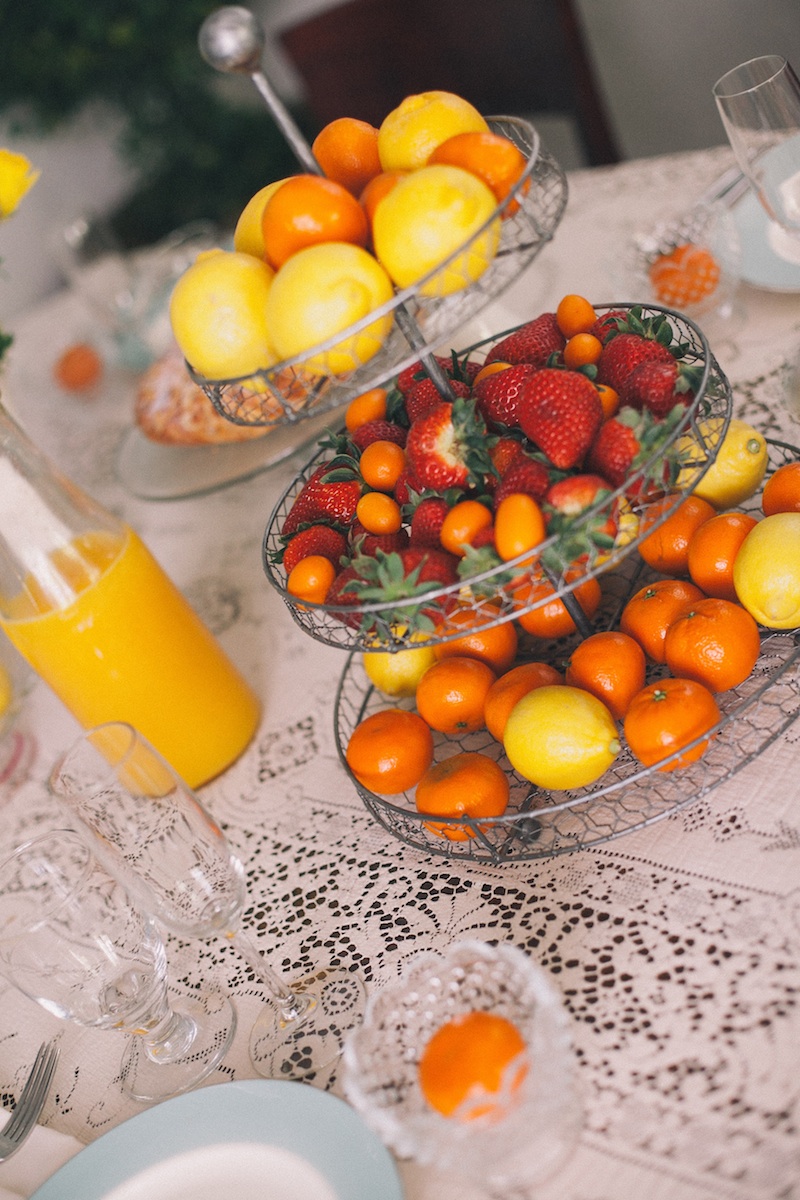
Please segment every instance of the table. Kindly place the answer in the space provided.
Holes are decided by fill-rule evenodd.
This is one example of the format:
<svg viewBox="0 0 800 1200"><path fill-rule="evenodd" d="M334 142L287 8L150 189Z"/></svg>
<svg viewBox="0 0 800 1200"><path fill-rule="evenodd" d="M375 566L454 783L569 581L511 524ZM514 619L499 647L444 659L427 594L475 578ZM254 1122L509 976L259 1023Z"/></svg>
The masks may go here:
<svg viewBox="0 0 800 1200"><path fill-rule="evenodd" d="M49 371L58 348L88 331L79 301L62 293L16 322L16 341L4 388L10 408L71 478L135 526L264 698L263 721L250 749L224 776L202 790L202 797L248 865L252 926L280 970L293 974L330 961L356 963L372 989L394 976L412 953L470 936L519 944L551 973L571 1014L586 1116L579 1148L560 1175L536 1193L543 1200L762 1200L799 1194L800 964L800 826L796 806L800 726L795 725L734 779L672 817L602 846L536 863L484 866L424 855L392 839L366 814L338 761L332 727L332 701L344 661L342 652L316 643L298 630L260 569L260 543L272 506L299 463L295 460L208 496L169 502L139 501L120 485L114 471L114 449L130 423L134 379L113 369L96 398L76 399L55 389ZM732 160L722 148L572 173L568 209L552 243L477 325L490 333L553 306L569 290L601 302L616 300L614 264L632 229L669 203L680 213ZM43 1123L89 1142L139 1109L121 1099L115 1078L121 1050L119 1037L61 1024L0 980L0 1095L15 1095L16 1074L46 1034L62 1033L62 1059ZM711 345L734 386L736 412L774 436L800 443L800 409L793 414L784 396L800 343L798 296L744 287L740 290L745 320ZM4 844L60 819L42 784L53 760L77 733L77 725L43 685L36 685L21 722L39 744L30 778L0 810L0 840ZM170 939L171 976L189 986L213 975L235 996L241 1026L230 1054L209 1082L251 1077L246 1036L260 999L233 951ZM473 1196L467 1187L404 1163L401 1169L409 1200Z"/></svg>

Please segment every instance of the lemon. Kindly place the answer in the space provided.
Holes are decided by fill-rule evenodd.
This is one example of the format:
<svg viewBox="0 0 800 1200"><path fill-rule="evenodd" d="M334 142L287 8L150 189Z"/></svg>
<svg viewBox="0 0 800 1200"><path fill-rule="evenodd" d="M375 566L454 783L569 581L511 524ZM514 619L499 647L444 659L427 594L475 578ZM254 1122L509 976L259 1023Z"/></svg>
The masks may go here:
<svg viewBox="0 0 800 1200"><path fill-rule="evenodd" d="M373 242L377 256L395 283L402 288L417 283L472 238L470 245L421 289L425 295L444 296L462 289L476 280L488 267L496 254L500 236L500 217L490 220L496 208L496 198L485 183L462 168L445 165L432 165L404 176L378 204L373 221ZM477 233L488 221L488 226L482 233Z"/></svg>
<svg viewBox="0 0 800 1200"><path fill-rule="evenodd" d="M375 687L384 695L390 698L412 697L415 693L417 685L427 669L437 661L435 652L431 646L421 646L417 648L408 648L393 652L368 652L362 655L366 674ZM411 641L420 642L427 640L427 634L421 631L411 635Z"/></svg>
<svg viewBox="0 0 800 1200"><path fill-rule="evenodd" d="M5 668L0 663L0 719L8 711L13 699L13 685L9 674Z"/></svg>
<svg viewBox="0 0 800 1200"><path fill-rule="evenodd" d="M263 187L250 199L238 218L234 231L233 240L234 250L251 255L261 260L265 260L266 256L262 227L262 220L265 207L272 194L281 186L285 179L281 179Z"/></svg>
<svg viewBox="0 0 800 1200"><path fill-rule="evenodd" d="M218 380L245 376L271 365L276 361L267 327L266 310L274 273L267 264L246 253L217 249L201 254L179 279L172 292L169 311L173 334L186 359L200 373L210 379Z"/></svg>
<svg viewBox="0 0 800 1200"><path fill-rule="evenodd" d="M793 629L800 626L800 513L776 513L764 518L748 533L735 558L733 572L734 585L738 599L760 625L773 629Z"/></svg>
<svg viewBox="0 0 800 1200"><path fill-rule="evenodd" d="M436 147L449 138L461 132L488 132L489 126L478 110L462 97L448 91L435 90L408 96L386 116L379 129L378 138L378 153L383 171L409 171L425 165Z"/></svg>
<svg viewBox="0 0 800 1200"><path fill-rule="evenodd" d="M621 748L615 723L607 707L591 694L579 688L556 684L534 689L519 700L510 713L503 736L504 748L513 767L525 778L542 788L555 790L577 788L590 784L600 777L613 762Z"/></svg>
<svg viewBox="0 0 800 1200"><path fill-rule="evenodd" d="M719 510L736 507L757 492L764 478L768 463L768 450L764 435L746 422L733 417L720 444L720 434L724 423L722 417L711 417L697 422L704 441L713 446L718 444L716 458L694 489L694 494L706 500ZM678 486L686 486L693 473L691 464L701 462L703 451L691 437L679 440L678 449L684 452L682 460L687 466L678 479Z"/></svg>
<svg viewBox="0 0 800 1200"><path fill-rule="evenodd" d="M369 252L351 243L327 242L310 246L293 254L276 274L267 305L267 321L280 358L299 356L346 329L392 299L394 294L391 281L385 270ZM303 365L309 372L343 374L366 362L378 352L391 329L393 318L390 311L326 351L308 358Z"/></svg>

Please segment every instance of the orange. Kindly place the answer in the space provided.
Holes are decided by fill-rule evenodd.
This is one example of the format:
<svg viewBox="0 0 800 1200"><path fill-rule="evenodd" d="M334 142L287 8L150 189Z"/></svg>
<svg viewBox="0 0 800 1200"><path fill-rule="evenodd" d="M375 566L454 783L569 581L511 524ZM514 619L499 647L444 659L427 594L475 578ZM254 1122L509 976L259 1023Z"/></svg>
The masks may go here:
<svg viewBox="0 0 800 1200"><path fill-rule="evenodd" d="M800 460L781 465L767 480L764 486L762 497L762 510L765 516L769 516L782 512L800 512Z"/></svg>
<svg viewBox="0 0 800 1200"><path fill-rule="evenodd" d="M624 734L632 753L645 767L659 762L692 743L713 728L720 719L719 707L711 691L696 681L678 678L665 678L648 685L633 698L624 722ZM673 761L659 768L666 773L689 764L702 756L708 747L710 739L706 738Z"/></svg>
<svg viewBox="0 0 800 1200"><path fill-rule="evenodd" d="M440 541L443 548L462 558L478 533L492 525L493 517L489 508L477 500L463 500L452 506L448 511L440 530Z"/></svg>
<svg viewBox="0 0 800 1200"><path fill-rule="evenodd" d="M347 430L352 433L366 423L386 418L388 397L386 389L379 387L375 387L355 397L348 406L345 412L345 425Z"/></svg>
<svg viewBox="0 0 800 1200"><path fill-rule="evenodd" d="M518 615L516 621L527 632L541 638L557 638L576 632L576 625L564 603L547 580L542 579L531 583L525 583L514 591L514 600L521 606L537 602L545 598L551 597L538 607ZM588 578L574 589L572 593L586 616L591 619L599 608L602 598L600 586L596 578ZM567 576L574 578L574 574L570 572Z"/></svg>
<svg viewBox="0 0 800 1200"><path fill-rule="evenodd" d="M431 766L417 785L414 801L418 812L440 816L499 817L506 811L510 789L506 773L495 760L482 753L466 752L454 755ZM475 836L474 829L467 826L425 821L426 828L450 841L464 841Z"/></svg>
<svg viewBox="0 0 800 1200"><path fill-rule="evenodd" d="M564 678L555 668L545 662L534 661L524 663L505 672L492 684L486 697L484 714L486 726L493 737L502 742L506 724L511 711L520 699L535 688L564 683Z"/></svg>
<svg viewBox="0 0 800 1200"><path fill-rule="evenodd" d="M572 370L583 366L597 363L603 351L603 343L594 335L590 333L578 333L569 338L563 350L563 357L565 365Z"/></svg>
<svg viewBox="0 0 800 1200"><path fill-rule="evenodd" d="M604 631L591 635L582 641L571 654L565 673L566 684L585 689L604 703L616 720L621 720L625 715L634 697L645 685L646 661L644 651L636 640L627 634L616 631Z"/></svg>
<svg viewBox="0 0 800 1200"><path fill-rule="evenodd" d="M367 445L359 457L359 470L364 481L368 486L383 492L392 492L405 467L406 461L405 451L395 443L387 440L378 440Z"/></svg>
<svg viewBox="0 0 800 1200"><path fill-rule="evenodd" d="M524 493L512 493L504 498L498 506L494 516L494 535L495 547L501 559L508 561L516 559L530 551L543 542L546 536L545 520L541 508L535 499Z"/></svg>
<svg viewBox="0 0 800 1200"><path fill-rule="evenodd" d="M476 611L469 608L457 610L447 616L447 633L463 627L463 635L434 645L434 653L439 660L454 656L474 658L484 662L499 674L508 670L514 661L518 646L518 635L513 622L509 620L499 624L481 626L481 622L495 620L500 613L495 609L486 606Z"/></svg>
<svg viewBox="0 0 800 1200"><path fill-rule="evenodd" d="M556 309L556 321L565 338L569 339L578 334L588 333L593 330L597 318L597 314L590 302L583 296L576 294L566 294L559 302Z"/></svg>
<svg viewBox="0 0 800 1200"><path fill-rule="evenodd" d="M406 171L384 171L374 177L366 186L360 195L359 200L367 218L371 238L375 212L379 203L407 173Z"/></svg>
<svg viewBox="0 0 800 1200"><path fill-rule="evenodd" d="M457 735L483 728L485 723L484 714L485 699L489 689L496 678L496 674L485 662L466 656L448 656L438 661L425 672L417 687L416 702L418 712L431 728L443 733Z"/></svg>
<svg viewBox="0 0 800 1200"><path fill-rule="evenodd" d="M344 242L364 247L367 241L368 229L366 214L356 198L340 184L321 176L305 174L289 177L268 199L262 216L262 230L267 261L276 270L293 255L304 248L324 242Z"/></svg>
<svg viewBox="0 0 800 1200"><path fill-rule="evenodd" d="M744 607L731 601L710 597L688 606L668 627L665 642L665 662L671 673L700 682L714 692L725 691L740 684L751 674L760 653L760 637L757 622Z"/></svg>
<svg viewBox="0 0 800 1200"><path fill-rule="evenodd" d="M103 361L95 348L86 343L77 343L64 350L55 363L53 373L55 380L61 388L70 391L81 391L90 387L100 379L103 373Z"/></svg>
<svg viewBox="0 0 800 1200"><path fill-rule="evenodd" d="M684 243L668 253L659 256L650 266L649 275L656 299L662 303L679 309L698 303L716 290L720 277L720 266L708 249L689 243Z"/></svg>
<svg viewBox="0 0 800 1200"><path fill-rule="evenodd" d="M504 201L525 170L527 160L525 156L508 138L491 132L472 130L456 134L438 145L428 159L428 164L442 164L461 167L478 176L491 189L499 204ZM503 215L510 216L520 208L516 199L505 208ZM527 190L529 183L521 191Z"/></svg>
<svg viewBox="0 0 800 1200"><path fill-rule="evenodd" d="M350 736L346 752L346 761L355 778L370 791L386 795L398 794L415 787L433 761L433 738L429 727L418 715L399 708L389 708L373 714L361 721Z"/></svg>
<svg viewBox="0 0 800 1200"><path fill-rule="evenodd" d="M297 599L319 604L323 604L336 574L336 567L327 557L312 554L303 558L293 567L288 576L286 586L287 591Z"/></svg>
<svg viewBox="0 0 800 1200"><path fill-rule="evenodd" d="M526 1045L517 1027L505 1018L488 1012L473 1011L459 1015L439 1028L428 1041L423 1049L418 1068L420 1088L427 1102L442 1115L451 1116L468 1100L486 1101L464 1113L464 1119L469 1120L497 1110L497 1095L506 1082L513 1093L519 1088L527 1072L527 1062L522 1059Z"/></svg>
<svg viewBox="0 0 800 1200"><path fill-rule="evenodd" d="M607 420L614 416L618 409L620 404L620 398L618 393L614 389L607 385L594 382L597 389L603 410L603 419Z"/></svg>
<svg viewBox="0 0 800 1200"><path fill-rule="evenodd" d="M356 518L369 534L392 534L398 532L402 525L402 511L395 499L383 492L371 491L361 496L356 507Z"/></svg>
<svg viewBox="0 0 800 1200"><path fill-rule="evenodd" d="M677 505L667 518L639 543L639 552L644 561L655 570L668 575L680 575L688 573L688 550L690 541L695 531L706 521L711 519L718 511L709 502L696 495L689 495ZM675 495L668 495L649 505L642 515L641 527L643 534L647 532L675 502Z"/></svg>
<svg viewBox="0 0 800 1200"><path fill-rule="evenodd" d="M719 514L702 524L693 534L689 544L688 567L691 580L709 596L732 601L737 600L733 577L734 560L746 536L757 523L756 518L747 513L733 511Z"/></svg>
<svg viewBox="0 0 800 1200"><path fill-rule="evenodd" d="M342 117L329 122L313 140L312 151L325 176L341 185L357 197L371 180L382 171L378 151L378 129L365 121L347 117Z"/></svg>
<svg viewBox="0 0 800 1200"><path fill-rule="evenodd" d="M665 660L664 645L667 629L688 604L702 600L705 594L691 582L673 579L663 579L640 588L626 604L621 615L619 626L621 631L630 635L640 644L648 657L654 662L663 664Z"/></svg>

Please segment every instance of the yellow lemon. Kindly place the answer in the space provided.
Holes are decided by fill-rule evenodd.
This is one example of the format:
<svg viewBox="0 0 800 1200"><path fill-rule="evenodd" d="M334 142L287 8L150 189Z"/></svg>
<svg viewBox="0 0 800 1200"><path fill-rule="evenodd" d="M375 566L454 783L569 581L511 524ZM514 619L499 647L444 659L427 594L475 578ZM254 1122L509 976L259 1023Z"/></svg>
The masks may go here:
<svg viewBox="0 0 800 1200"><path fill-rule="evenodd" d="M375 687L384 695L390 698L410 697L415 694L418 682L429 668L437 661L433 647L422 645L418 647L402 649L395 652L368 652L363 654L363 663L366 674ZM411 642L424 642L429 638L425 632L420 631L411 635Z"/></svg>
<svg viewBox="0 0 800 1200"><path fill-rule="evenodd" d="M373 241L376 255L397 285L402 288L412 285L434 270L446 259L455 254L455 259L421 288L425 295L446 296L471 284L486 270L496 254L500 236L501 219L490 220L496 208L496 199L486 184L462 168L445 165L434 165L417 170L402 178L378 204L373 219ZM455 253L470 239L475 239L459 254ZM488 227L477 233L489 221Z"/></svg>
<svg viewBox="0 0 800 1200"><path fill-rule="evenodd" d="M201 254L179 279L171 295L169 313L174 336L186 359L200 373L210 379L218 380L241 377L271 365L276 361L269 334L266 314L267 304L274 273L268 265L248 254L218 249Z"/></svg>
<svg viewBox="0 0 800 1200"><path fill-rule="evenodd" d="M267 305L267 322L280 358L299 356L340 333L392 299L394 292L388 274L369 252L353 244L338 242L327 242L307 247L291 256L276 274ZM394 318L390 312L302 364L306 370L326 374L342 374L355 369L378 353L390 330Z"/></svg>
<svg viewBox="0 0 800 1200"><path fill-rule="evenodd" d="M13 685L9 674L5 668L0 663L0 719L4 715L11 705L13 698Z"/></svg>
<svg viewBox="0 0 800 1200"><path fill-rule="evenodd" d="M793 629L800 626L800 513L790 512L771 515L761 520L747 535L734 560L733 577L736 593L741 603L761 626L774 629Z"/></svg>
<svg viewBox="0 0 800 1200"><path fill-rule="evenodd" d="M615 723L607 707L591 694L579 688L556 684L534 689L519 700L510 713L504 732L503 744L511 764L522 776L540 787L550 790L580 788L596 781L613 762L621 748Z"/></svg>
<svg viewBox="0 0 800 1200"><path fill-rule="evenodd" d="M262 228L262 219L265 206L273 193L281 186L285 179L281 179L263 187L250 199L240 215L234 230L233 240L234 250L251 255L261 260L265 260L266 256Z"/></svg>
<svg viewBox="0 0 800 1200"><path fill-rule="evenodd" d="M720 510L736 507L757 492L764 478L768 463L768 451L765 436L748 423L735 418L731 419L724 437L720 444L720 436L724 421L722 417L711 417L698 422L705 443L718 446L715 460L693 490L695 494L706 500ZM692 438L679 440L678 447L683 453L682 462L687 465L678 480L679 486L685 486L692 474L691 464L700 462L702 450Z"/></svg>
<svg viewBox="0 0 800 1200"><path fill-rule="evenodd" d="M378 153L383 171L409 171L425 165L436 147L452 136L464 132L488 132L489 125L474 105L452 92L434 90L408 96L387 115L379 128L378 139Z"/></svg>

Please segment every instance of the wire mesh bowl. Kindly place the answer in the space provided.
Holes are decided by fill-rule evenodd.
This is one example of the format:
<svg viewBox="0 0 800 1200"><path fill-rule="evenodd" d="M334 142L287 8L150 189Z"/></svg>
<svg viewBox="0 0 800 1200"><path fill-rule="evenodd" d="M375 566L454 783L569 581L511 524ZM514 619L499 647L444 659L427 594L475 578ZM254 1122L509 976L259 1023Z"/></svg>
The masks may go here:
<svg viewBox="0 0 800 1200"><path fill-rule="evenodd" d="M631 473L625 483L575 519L568 529L543 541L532 566L529 554L445 587L433 587L426 595L384 603L377 601L357 605L301 604L286 590L286 573L276 560L283 546L282 525L303 485L330 452L322 446L281 496L270 518L262 545L262 561L267 578L280 594L297 624L314 639L338 648L371 651L394 650L412 646L422 613L432 641L448 641L463 634L464 625L451 619L453 613L471 609L471 626L477 630L506 622L547 603L553 597L532 589L526 601L525 580L537 581L542 566L558 597L563 597L580 627L584 617L571 594L588 580L612 572L646 535L620 520L618 535L612 547L596 545L588 532L608 520L617 521L621 506L627 506L626 495L641 485L641 493L663 488L664 457L681 449L680 487L673 492L673 504L665 503L657 521L648 524L648 534L668 516L711 466L731 416L731 388L700 329L684 315L659 307L620 303L596 305L597 314L635 307L643 319L666 315L676 340L686 348L681 360L702 370L696 394L655 451ZM458 352L479 361L508 330ZM576 546L580 546L581 572L575 573Z"/></svg>
<svg viewBox="0 0 800 1200"><path fill-rule="evenodd" d="M559 165L542 146L534 126L520 118L501 116L487 119L492 131L507 137L526 155L527 163L521 177L489 219L456 252L416 284L398 291L392 300L308 352L241 378L217 381L205 379L188 366L192 377L203 389L219 413L235 424L269 426L299 422L305 417L340 408L360 392L384 382L440 344L503 292L550 241L567 204L567 182ZM384 316L391 318L391 330L376 355L344 374L323 373L326 355L336 346L352 338ZM489 267L472 283L462 266L500 218L500 243ZM437 276L462 272L464 286L444 296L435 294Z"/></svg>
<svg viewBox="0 0 800 1200"><path fill-rule="evenodd" d="M347 765L345 754L352 731L367 716L388 706L413 709L413 700L389 701L369 683L360 653L350 654L338 686L334 714L334 728L340 759L368 811L380 825L399 840L430 855L495 863L541 859L602 844L674 814L732 777L765 750L800 714L800 628L787 631L762 630L761 651L754 671L744 683L716 697L722 714L708 749L696 762L667 773L658 766L642 767L625 745L609 770L594 785L572 791L547 792L529 783L512 768L500 744L486 729L455 739L434 732L435 762L462 752L479 752L496 760L507 774L511 795L506 812L497 818L435 817L417 812L412 791L389 798L374 794L358 782ZM630 555L617 572L603 578L604 601L595 628L615 628L627 599L656 576L637 555ZM520 642L520 660L539 660L562 666L579 636L552 642ZM800 457L800 450L783 442L769 442L770 470ZM653 665L648 668L647 682L665 676L666 668Z"/></svg>

